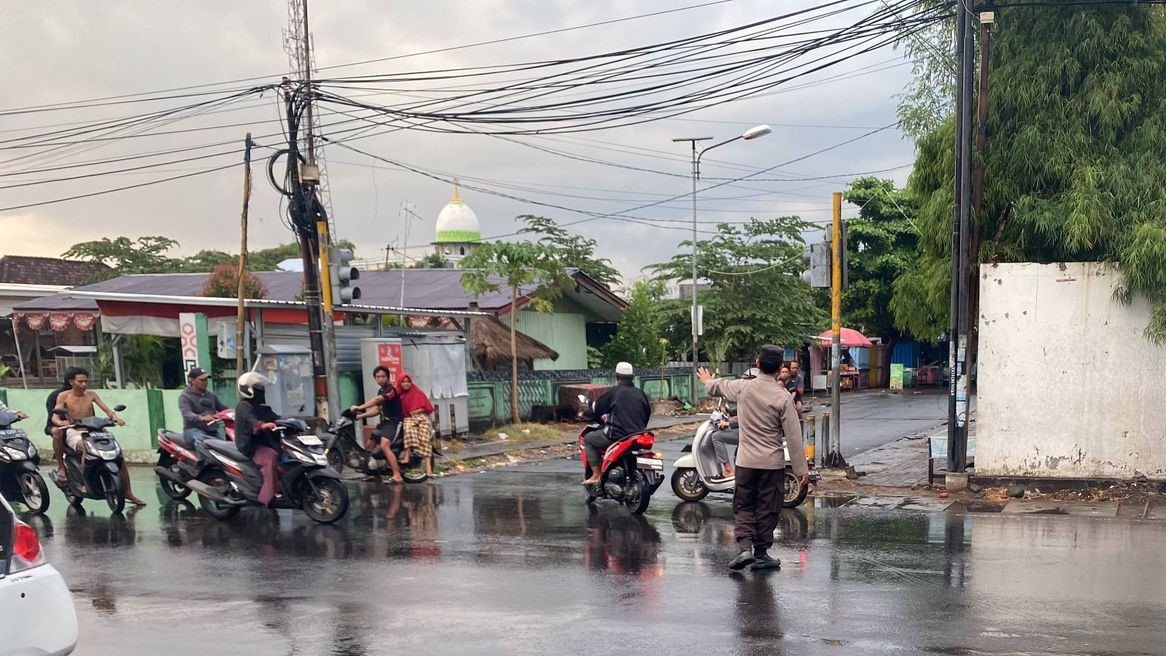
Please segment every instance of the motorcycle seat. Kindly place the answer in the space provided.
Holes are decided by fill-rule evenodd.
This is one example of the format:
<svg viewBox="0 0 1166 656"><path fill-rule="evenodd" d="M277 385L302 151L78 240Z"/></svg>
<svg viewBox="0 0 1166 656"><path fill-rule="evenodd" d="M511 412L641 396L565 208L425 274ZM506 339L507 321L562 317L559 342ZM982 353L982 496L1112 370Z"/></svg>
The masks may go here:
<svg viewBox="0 0 1166 656"><path fill-rule="evenodd" d="M194 445L181 433L164 429L162 432L167 439L185 448L194 448Z"/></svg>
<svg viewBox="0 0 1166 656"><path fill-rule="evenodd" d="M249 463L250 459L239 451L234 443L229 441L216 439L207 439L202 442L205 447L222 454L236 461Z"/></svg>

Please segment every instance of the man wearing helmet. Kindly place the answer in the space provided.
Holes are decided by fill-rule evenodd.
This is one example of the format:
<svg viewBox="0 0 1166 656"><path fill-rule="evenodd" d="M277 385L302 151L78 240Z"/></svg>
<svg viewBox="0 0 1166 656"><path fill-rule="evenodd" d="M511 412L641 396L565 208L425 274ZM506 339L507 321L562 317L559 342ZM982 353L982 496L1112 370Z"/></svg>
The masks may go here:
<svg viewBox="0 0 1166 656"><path fill-rule="evenodd" d="M645 431L651 414L651 405L646 395L639 389L634 386L634 371L631 363L619 362L615 370L617 385L607 390L593 405L592 414L597 417L605 417L606 428L602 431L593 431L584 438L584 446L591 470L591 476L583 481L584 485L597 485L601 478L602 455L608 446L628 437Z"/></svg>
<svg viewBox="0 0 1166 656"><path fill-rule="evenodd" d="M235 446L243 454L252 459L260 469L263 479L258 498L259 503L270 507L275 496L276 486L276 469L279 453L279 444L271 432L278 427L275 423L280 417L266 404L265 389L268 382L264 376L256 372L247 372L238 378L238 391L240 400L235 410Z"/></svg>

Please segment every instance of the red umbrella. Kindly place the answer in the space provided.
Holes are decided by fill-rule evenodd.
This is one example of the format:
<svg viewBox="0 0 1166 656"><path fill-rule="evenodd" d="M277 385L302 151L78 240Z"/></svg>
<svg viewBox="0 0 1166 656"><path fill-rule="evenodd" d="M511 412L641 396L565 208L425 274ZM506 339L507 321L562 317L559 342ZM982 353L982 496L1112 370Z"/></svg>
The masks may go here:
<svg viewBox="0 0 1166 656"><path fill-rule="evenodd" d="M841 347L851 347L868 348L873 346L872 342L860 332L856 330L845 327L841 329ZM829 345L832 341L832 330L826 330L819 335L818 339L825 343L822 345Z"/></svg>

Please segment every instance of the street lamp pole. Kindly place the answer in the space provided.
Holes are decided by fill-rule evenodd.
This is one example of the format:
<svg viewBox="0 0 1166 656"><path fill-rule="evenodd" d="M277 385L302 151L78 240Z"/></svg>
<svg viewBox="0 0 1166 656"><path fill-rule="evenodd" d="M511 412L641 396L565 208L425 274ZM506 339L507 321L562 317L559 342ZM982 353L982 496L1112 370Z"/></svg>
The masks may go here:
<svg viewBox="0 0 1166 656"><path fill-rule="evenodd" d="M700 161L704 154L713 149L738 140L752 140L770 134L771 128L767 125L758 125L737 136L698 150L697 143L713 139L710 137L673 138L673 142L689 142L691 147L692 181L692 244L691 267L691 292L692 300L691 311L692 369L690 395L694 406L698 398L699 339L701 320L698 299L698 212L697 208L698 182L700 178Z"/></svg>

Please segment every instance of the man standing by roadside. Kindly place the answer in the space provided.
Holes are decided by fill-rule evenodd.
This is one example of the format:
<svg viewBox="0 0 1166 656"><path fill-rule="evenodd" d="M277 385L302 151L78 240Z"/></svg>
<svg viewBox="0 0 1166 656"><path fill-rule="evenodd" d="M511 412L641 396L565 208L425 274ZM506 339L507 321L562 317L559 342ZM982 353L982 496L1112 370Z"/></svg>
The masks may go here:
<svg viewBox="0 0 1166 656"><path fill-rule="evenodd" d="M735 523L735 536L741 551L730 563L730 569L739 570L751 565L754 570L780 569L780 561L769 555L783 500L785 460L782 448L788 444L793 471L803 486L808 484L808 469L801 437L800 424L791 395L777 378L782 362L783 351L778 347L766 344L760 350L757 362L760 373L755 379L728 381L716 378L702 367L697 374L708 392L737 404L740 438L736 459L736 474L733 504Z"/></svg>
<svg viewBox="0 0 1166 656"><path fill-rule="evenodd" d="M210 375L201 368L195 367L188 373L188 386L179 397L178 404L183 420L183 435L190 442L217 437L217 432L209 424L215 420L213 414L228 408L208 387Z"/></svg>
<svg viewBox="0 0 1166 656"><path fill-rule="evenodd" d="M789 362L789 377L786 383L786 388L793 397L795 407L800 418L803 411L803 402L802 398L804 383L804 377L800 369L800 361L796 358Z"/></svg>

